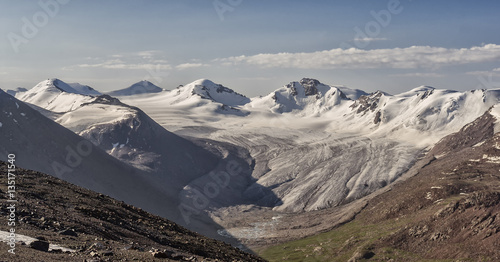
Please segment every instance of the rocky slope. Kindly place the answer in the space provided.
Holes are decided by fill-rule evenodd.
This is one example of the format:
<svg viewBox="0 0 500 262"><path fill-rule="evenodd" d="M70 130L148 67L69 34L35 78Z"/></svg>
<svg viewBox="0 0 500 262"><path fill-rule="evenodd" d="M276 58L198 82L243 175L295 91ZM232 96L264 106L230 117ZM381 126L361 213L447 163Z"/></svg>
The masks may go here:
<svg viewBox="0 0 500 262"><path fill-rule="evenodd" d="M361 213L356 216L354 220L327 233L263 251L263 256L271 260L279 260L286 257L298 260L307 256L316 258L335 257L332 261L389 261L412 261L448 259L479 261L498 261L500 257L498 247L500 241L500 176L498 171L500 162L500 135L496 126L498 109L493 109L455 133L442 139L421 161L427 163L413 170L414 176L407 176L370 200ZM291 252L284 251L297 246L302 247Z"/></svg>
<svg viewBox="0 0 500 262"><path fill-rule="evenodd" d="M210 239L181 227L170 221L106 196L74 185L45 174L16 167L14 173L17 187L15 197L17 201L15 234L39 238L62 247L74 250L66 252L53 247L50 252L29 248L34 244L26 243L17 243L14 255L7 252L9 246L5 243L1 243L2 261L49 261L172 261L176 260L187 261L265 261L259 257L246 253L227 244ZM0 162L0 184L7 185L7 163ZM1 186L0 191L0 199L4 203L8 198L6 186ZM7 217L11 212L3 204L0 213L2 217ZM0 223L0 230L7 231L11 228L5 223Z"/></svg>
<svg viewBox="0 0 500 262"><path fill-rule="evenodd" d="M216 231L221 228L205 215L199 213L216 205L231 205L250 202L256 194L248 197L241 194L251 186L254 181L250 176L251 160L245 156L239 157L236 149L229 149L231 145L221 146L217 143L205 142L195 143L168 131L153 120L139 108L129 106L108 95L103 95L96 97L89 97L88 101L79 104L66 111L55 112L42 108L45 104L33 107L54 119L58 123L84 138L84 142L90 141L100 152L104 151L139 174L131 181L119 179L127 198L117 197L122 200L131 199L136 202L131 202L156 214L161 215L206 235L222 238ZM210 201L200 209L197 205L197 192L206 192L204 183L213 182L212 172L226 172L226 163L237 162L239 167L246 171L229 180L227 185L219 183L217 185L224 192L210 197ZM192 91L188 100L203 101L217 107L222 104L200 96L202 94L229 102L226 98L245 98L227 88L207 81L185 87ZM160 194L154 201L136 200L134 194L127 193L136 185L148 184L142 188L150 188L149 195ZM36 89L41 93L36 95L42 96L50 90L57 89L58 97L69 95L62 89L58 89L50 82L39 84L46 88ZM39 169L36 165L44 156L39 158L35 157L38 152L34 150L30 164L36 169L52 174L51 169ZM273 198L273 193L258 185L253 185L253 189L267 193L267 198ZM101 179L106 179L120 175L123 172L112 172ZM105 186L98 191L107 194L110 187ZM44 133L40 133L38 137L46 142L53 139L44 139ZM15 135L22 135L32 130L28 128ZM230 243L239 244L233 239L223 238ZM87 96L70 93L79 97L87 99ZM80 168L79 173L85 173L85 168ZM57 84L61 87L63 82L59 80ZM96 163L96 168L100 167L101 163ZM88 186L87 182L78 185ZM164 204L158 204L163 200ZM127 177L130 172L126 172Z"/></svg>
<svg viewBox="0 0 500 262"><path fill-rule="evenodd" d="M46 173L83 187L105 194L142 208L157 215L166 217L179 223L185 223L178 207L179 203L178 194L189 181L207 174L218 165L217 156L167 131L144 115L136 122L128 122L124 125L117 124L115 128L103 129L100 136L89 137L89 139L116 139L125 143L126 137L119 137L125 132L130 138L129 145L138 146L148 142L151 147L183 153L175 154L162 153L158 159L170 158L159 164L169 164L160 169L164 172L154 172L132 166L116 157L112 156L102 149L100 144L96 145L44 116L26 104L0 90L0 136L3 141L0 145L0 160L6 160L8 154L13 153L19 156L18 162L21 166ZM196 219L203 220L199 224L191 220L190 228L207 235L217 236L216 230L221 228L205 216L199 215ZM92 109L113 105L103 103ZM136 130L141 136L131 136ZM153 141L143 140L151 137ZM92 118L95 114L85 115Z"/></svg>

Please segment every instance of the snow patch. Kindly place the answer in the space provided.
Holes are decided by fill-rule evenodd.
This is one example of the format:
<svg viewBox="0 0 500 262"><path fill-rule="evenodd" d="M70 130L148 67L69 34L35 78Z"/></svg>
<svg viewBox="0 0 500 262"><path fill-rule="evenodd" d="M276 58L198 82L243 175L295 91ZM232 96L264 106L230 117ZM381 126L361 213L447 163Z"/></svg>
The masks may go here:
<svg viewBox="0 0 500 262"><path fill-rule="evenodd" d="M489 163L500 164L500 156L490 156L486 154L484 154L483 156L483 160L484 158L488 164Z"/></svg>
<svg viewBox="0 0 500 262"><path fill-rule="evenodd" d="M23 242L27 245L28 245L32 242L38 240L35 238L24 235L16 233L16 242L18 243ZM68 248L53 244L49 244L49 251L56 250L60 249L63 252L76 252L76 250ZM0 241L8 243L10 238L10 232L0 230Z"/></svg>
<svg viewBox="0 0 500 262"><path fill-rule="evenodd" d="M430 200L432 200L432 193L431 192L427 192L425 198L425 199Z"/></svg>
<svg viewBox="0 0 500 262"><path fill-rule="evenodd" d="M498 120L495 123L494 129L494 133L496 133L500 132L500 105L495 105L491 110L491 115L492 115Z"/></svg>
<svg viewBox="0 0 500 262"><path fill-rule="evenodd" d="M478 147L484 144L486 141L484 141L486 140L482 141L472 146L475 147L473 148Z"/></svg>

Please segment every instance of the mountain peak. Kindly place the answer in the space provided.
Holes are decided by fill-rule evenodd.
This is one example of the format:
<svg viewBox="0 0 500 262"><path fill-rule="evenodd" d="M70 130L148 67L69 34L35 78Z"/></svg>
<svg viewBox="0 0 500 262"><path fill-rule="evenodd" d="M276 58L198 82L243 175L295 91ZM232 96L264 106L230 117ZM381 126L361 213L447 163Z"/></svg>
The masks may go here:
<svg viewBox="0 0 500 262"><path fill-rule="evenodd" d="M396 96L404 97L408 97L413 96L418 94L428 92L426 93L434 92L435 88L430 86L424 86L424 85L412 89L406 92L401 93Z"/></svg>
<svg viewBox="0 0 500 262"><path fill-rule="evenodd" d="M57 78L52 78L43 81L36 85L33 89L38 90L46 89L50 90L50 89L54 90L58 90L62 92L70 93L79 94L79 92L63 81Z"/></svg>
<svg viewBox="0 0 500 262"><path fill-rule="evenodd" d="M192 82L191 84L198 85L209 86L213 85L217 85L216 83L208 79L204 78L200 79L199 79Z"/></svg>
<svg viewBox="0 0 500 262"><path fill-rule="evenodd" d="M145 80L140 80L142 81L137 82L126 88L109 92L108 95L115 96L129 96L142 94L151 93L158 93L163 91L163 89L157 86L149 81Z"/></svg>
<svg viewBox="0 0 500 262"><path fill-rule="evenodd" d="M51 79L48 79L41 82L31 89L18 95L19 99L25 102L36 105L42 108L56 112L66 112L75 109L82 103L87 102L93 99L92 95L88 93L91 89L87 89L86 93L84 88L80 91L73 88L73 87L61 80L56 78Z"/></svg>
<svg viewBox="0 0 500 262"><path fill-rule="evenodd" d="M37 91L37 93L46 91L53 92L61 92L91 96L97 96L102 94L89 86L76 83L67 83L57 78L51 78L38 83L32 90L28 90L32 93Z"/></svg>
<svg viewBox="0 0 500 262"><path fill-rule="evenodd" d="M196 95L204 99L208 99L217 102L221 103L228 106L234 106L243 105L251 101L245 96L238 93L231 89L220 84L217 84L207 79L199 79L185 86L187 88L191 90L191 95Z"/></svg>

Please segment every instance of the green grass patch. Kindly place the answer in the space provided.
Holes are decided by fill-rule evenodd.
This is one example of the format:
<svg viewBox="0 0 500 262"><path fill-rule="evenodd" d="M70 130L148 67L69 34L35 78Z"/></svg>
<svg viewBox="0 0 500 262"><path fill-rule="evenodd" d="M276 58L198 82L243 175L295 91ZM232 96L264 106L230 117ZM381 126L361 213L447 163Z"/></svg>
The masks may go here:
<svg viewBox="0 0 500 262"><path fill-rule="evenodd" d="M415 214L410 215L406 217L397 219L390 219L374 223L364 222L370 219L363 216L367 214L361 214L354 220L330 231L313 236L270 247L258 251L259 255L272 262L277 261L347 261L355 255L361 259L356 261L388 261L392 259L396 261L457 261L452 259L436 260L424 259L421 255L387 246L381 246L382 241L380 240L400 230L406 226L415 222L418 217L425 217L433 215L436 211L450 203L457 201L464 197L463 195L454 195L424 209Z"/></svg>
<svg viewBox="0 0 500 262"><path fill-rule="evenodd" d="M314 236L286 243L281 245L270 247L259 252L261 256L270 261L348 261L356 252L360 256L371 256L370 252L374 252L373 258L379 255L373 249L373 244L381 238L395 232L406 223L402 219L385 221L382 223L372 224L364 223L358 219L350 222L331 231ZM390 251L393 253L403 253ZM388 258L391 253L387 253Z"/></svg>

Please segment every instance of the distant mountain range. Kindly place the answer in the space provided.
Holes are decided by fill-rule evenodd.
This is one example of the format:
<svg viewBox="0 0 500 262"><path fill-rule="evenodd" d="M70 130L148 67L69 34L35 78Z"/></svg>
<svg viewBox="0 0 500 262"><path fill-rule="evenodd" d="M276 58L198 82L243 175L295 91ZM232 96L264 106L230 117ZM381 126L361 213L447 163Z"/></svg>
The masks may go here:
<svg viewBox="0 0 500 262"><path fill-rule="evenodd" d="M444 137L458 131L498 104L500 100L500 90L475 90L460 92L423 86L394 96L380 91L369 93L360 90L327 85L315 79L305 78L289 83L264 96L249 98L229 88L206 79L201 79L171 90L163 90L144 80L128 88L105 94L81 84L67 84L58 79L45 80L28 91L17 90L14 97L1 92L3 111L0 118L3 144L0 148L5 155L14 149L25 157L22 166L51 174L68 181L112 196L166 217L207 235L224 239L228 234L220 232L221 228L245 243L252 243L256 228L242 230L242 226L252 227L266 218L288 216L346 205L390 185L414 166L422 155ZM73 160L67 155L85 144L91 145L94 153L76 167L54 169L53 162L64 163ZM257 222L234 220L234 212L247 211L249 207ZM226 175L228 166L236 167L238 176ZM130 194L138 187L146 189L147 195Z"/></svg>
<svg viewBox="0 0 500 262"><path fill-rule="evenodd" d="M123 89L117 90L107 93L108 95L113 96L128 96L144 94L152 93L156 93L164 91L163 89L146 80L144 80L134 84L129 87Z"/></svg>

